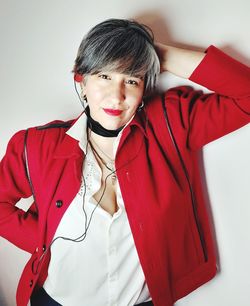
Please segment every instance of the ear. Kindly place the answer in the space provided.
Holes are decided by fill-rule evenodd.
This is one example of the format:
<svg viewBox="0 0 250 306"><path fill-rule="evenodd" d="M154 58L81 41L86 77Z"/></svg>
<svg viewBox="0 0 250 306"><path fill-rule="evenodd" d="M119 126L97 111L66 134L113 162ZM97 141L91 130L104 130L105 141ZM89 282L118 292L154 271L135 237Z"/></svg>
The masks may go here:
<svg viewBox="0 0 250 306"><path fill-rule="evenodd" d="M83 80L83 76L77 73L75 73L74 76L74 80L79 83L81 83Z"/></svg>

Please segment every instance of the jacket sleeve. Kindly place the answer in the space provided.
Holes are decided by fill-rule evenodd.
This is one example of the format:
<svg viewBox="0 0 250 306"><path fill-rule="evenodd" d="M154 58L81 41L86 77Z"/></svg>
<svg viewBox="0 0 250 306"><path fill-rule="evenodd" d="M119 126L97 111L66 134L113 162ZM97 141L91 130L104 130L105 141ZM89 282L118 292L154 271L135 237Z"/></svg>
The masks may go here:
<svg viewBox="0 0 250 306"><path fill-rule="evenodd" d="M37 241L37 214L31 209L25 212L14 205L22 198L29 198L32 194L31 189L27 178L24 160L24 145L25 131L20 131L12 137L8 144L6 153L5 155L0 163L0 235L23 250L31 253L34 251Z"/></svg>
<svg viewBox="0 0 250 306"><path fill-rule="evenodd" d="M199 149L204 145L245 125L250 122L250 68L237 61L215 47L211 46L206 50L206 55L199 65L193 72L189 79L192 81L205 87L214 93L205 94L201 91L197 91L193 90L189 87L180 87L170 90L173 94L178 96L178 106L180 114L183 123L188 130L188 135L187 144L190 149Z"/></svg>

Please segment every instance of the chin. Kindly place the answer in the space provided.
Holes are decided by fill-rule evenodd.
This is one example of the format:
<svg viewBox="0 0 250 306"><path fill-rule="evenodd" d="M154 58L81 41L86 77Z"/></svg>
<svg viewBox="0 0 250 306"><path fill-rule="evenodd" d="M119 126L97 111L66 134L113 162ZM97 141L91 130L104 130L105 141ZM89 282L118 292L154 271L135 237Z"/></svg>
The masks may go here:
<svg viewBox="0 0 250 306"><path fill-rule="evenodd" d="M119 118L110 118L107 120L100 120L99 123L105 128L109 130L114 130L118 129L123 126L129 121L127 120L122 120Z"/></svg>
<svg viewBox="0 0 250 306"><path fill-rule="evenodd" d="M110 130L114 130L118 129L126 124L122 123L119 123L121 124L103 124L102 126L107 129Z"/></svg>

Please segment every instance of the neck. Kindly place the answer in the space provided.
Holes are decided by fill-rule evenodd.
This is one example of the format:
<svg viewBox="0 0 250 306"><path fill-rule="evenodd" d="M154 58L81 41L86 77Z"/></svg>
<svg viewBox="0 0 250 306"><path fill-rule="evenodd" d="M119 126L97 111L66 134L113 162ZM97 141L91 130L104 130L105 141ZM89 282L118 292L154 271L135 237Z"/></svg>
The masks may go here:
<svg viewBox="0 0 250 306"><path fill-rule="evenodd" d="M114 159L113 146L116 139L116 137L104 137L95 133L92 130L88 129L90 141L93 140L92 142L95 147L95 144L103 151L112 159Z"/></svg>
<svg viewBox="0 0 250 306"><path fill-rule="evenodd" d="M105 128L98 122L93 119L90 114L90 110L88 106L85 110L85 112L87 116L87 122L88 128L89 128L95 133L101 136L106 137L110 137L112 138L118 136L119 132L123 129L123 126L117 129L113 130L109 130Z"/></svg>

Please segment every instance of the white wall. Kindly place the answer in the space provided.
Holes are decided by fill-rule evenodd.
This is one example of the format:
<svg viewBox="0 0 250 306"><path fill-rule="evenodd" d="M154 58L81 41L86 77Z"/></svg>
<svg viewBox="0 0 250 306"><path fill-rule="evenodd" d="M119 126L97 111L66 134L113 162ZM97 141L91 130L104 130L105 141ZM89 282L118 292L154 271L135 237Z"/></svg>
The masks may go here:
<svg viewBox="0 0 250 306"><path fill-rule="evenodd" d="M250 0L226 0L156 0L152 1L138 0L83 1L53 0L34 1L30 0L0 0L0 35L1 39L0 76L0 102L1 106L0 121L1 138L0 147L0 155L3 156L8 139L15 131L29 126L41 124L57 118L67 119L78 114L81 108L73 89L72 74L70 73L77 48L83 36L90 27L103 20L111 17L122 18L136 17L152 26L156 32L156 38L164 42L169 41L204 48L211 44L215 44L250 66L250 45L249 40L250 18ZM221 271L216 278L180 301L175 305L182 306L248 306L250 297L250 260L250 221L250 187L250 166L249 162L250 150L250 125L204 147L204 163L208 190L219 250ZM28 255L17 249L2 238L0 244L0 306L15 306L15 291L18 279ZM165 88L178 84L184 84L183 80L165 74L160 83Z"/></svg>

